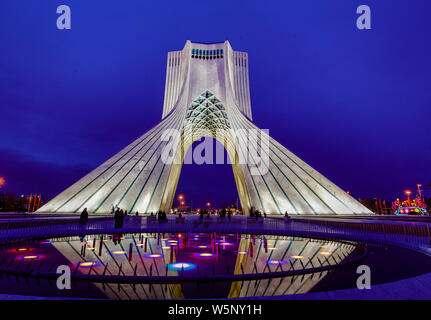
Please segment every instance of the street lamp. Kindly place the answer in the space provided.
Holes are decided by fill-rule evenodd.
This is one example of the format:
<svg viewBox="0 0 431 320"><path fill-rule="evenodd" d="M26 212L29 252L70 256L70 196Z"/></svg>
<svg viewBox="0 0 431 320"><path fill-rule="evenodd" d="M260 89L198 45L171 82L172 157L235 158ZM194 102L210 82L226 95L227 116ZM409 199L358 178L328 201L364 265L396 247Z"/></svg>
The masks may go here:
<svg viewBox="0 0 431 320"><path fill-rule="evenodd" d="M407 196L409 200L411 192L410 190L406 190L405 193Z"/></svg>
<svg viewBox="0 0 431 320"><path fill-rule="evenodd" d="M179 196L178 194L177 200L178 198L179 208L180 206L179 210L181 211L182 208L180 207L184 206L185 202L185 198L184 195L180 194Z"/></svg>
<svg viewBox="0 0 431 320"><path fill-rule="evenodd" d="M4 177L0 177L0 188L4 186L6 182L5 178Z"/></svg>

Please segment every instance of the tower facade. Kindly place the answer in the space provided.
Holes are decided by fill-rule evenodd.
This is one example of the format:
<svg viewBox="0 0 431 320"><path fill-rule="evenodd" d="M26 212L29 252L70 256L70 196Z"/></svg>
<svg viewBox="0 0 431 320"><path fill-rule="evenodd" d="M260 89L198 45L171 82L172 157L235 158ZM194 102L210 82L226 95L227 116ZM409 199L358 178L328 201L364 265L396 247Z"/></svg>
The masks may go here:
<svg viewBox="0 0 431 320"><path fill-rule="evenodd" d="M162 121L118 153L43 206L38 212L78 212L86 208L90 213L110 213L113 207L119 207L130 212L153 212L169 210L172 205L185 154L194 141L207 137L217 139L226 149L230 159L242 207L246 214L252 208L270 214L363 214L372 212L269 136L268 132L260 129L252 122L247 53L233 50L229 42L206 44L187 41L182 51L168 52L165 93Z"/></svg>

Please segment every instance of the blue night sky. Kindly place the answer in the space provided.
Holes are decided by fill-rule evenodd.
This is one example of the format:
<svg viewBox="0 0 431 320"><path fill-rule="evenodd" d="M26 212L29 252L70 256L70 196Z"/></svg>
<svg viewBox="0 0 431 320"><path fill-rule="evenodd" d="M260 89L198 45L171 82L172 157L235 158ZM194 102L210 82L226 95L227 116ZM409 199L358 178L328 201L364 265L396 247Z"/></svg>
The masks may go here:
<svg viewBox="0 0 431 320"><path fill-rule="evenodd" d="M182 49L187 39L198 42L217 42L229 40L234 49L249 52L251 97L254 122L262 128L269 128L272 136L335 183L358 198L381 197L391 200L419 184L431 184L431 62L430 20L431 2L427 0L396 0L244 1L232 0L206 1L72 0L1 0L0 5L0 173L8 182L0 191L13 194L41 193L46 198L54 196L117 152L160 120L162 112L167 52ZM237 196L232 170L228 165L197 166L187 165L183 167L178 189L196 206L208 201L218 205L229 203ZM70 5L72 12L72 31L56 29L56 7L62 4ZM368 4L372 11L372 30L359 31L356 27L356 6Z"/></svg>

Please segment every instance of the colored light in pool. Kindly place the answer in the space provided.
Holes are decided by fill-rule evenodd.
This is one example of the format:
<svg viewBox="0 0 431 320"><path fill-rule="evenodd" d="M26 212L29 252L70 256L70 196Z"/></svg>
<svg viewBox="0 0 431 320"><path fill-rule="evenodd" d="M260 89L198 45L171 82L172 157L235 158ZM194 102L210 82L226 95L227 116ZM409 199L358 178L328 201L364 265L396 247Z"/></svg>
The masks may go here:
<svg viewBox="0 0 431 320"><path fill-rule="evenodd" d="M198 257L207 258L213 257L216 256L212 253L198 253L197 255Z"/></svg>
<svg viewBox="0 0 431 320"><path fill-rule="evenodd" d="M291 258L294 259L304 259L304 256L296 255L292 255Z"/></svg>
<svg viewBox="0 0 431 320"><path fill-rule="evenodd" d="M78 265L81 267L89 267L97 265L97 262L82 262Z"/></svg>
<svg viewBox="0 0 431 320"><path fill-rule="evenodd" d="M321 255L331 255L331 253L326 251L322 251L318 253Z"/></svg>
<svg viewBox="0 0 431 320"><path fill-rule="evenodd" d="M285 264L286 262L282 260L268 260L268 263L272 265L276 265Z"/></svg>
<svg viewBox="0 0 431 320"><path fill-rule="evenodd" d="M173 263L168 265L168 269L170 270L177 271L186 270L190 270L195 268L195 265L191 263L180 262L178 263Z"/></svg>
<svg viewBox="0 0 431 320"><path fill-rule="evenodd" d="M144 255L144 257L153 259L162 258L163 256L162 254L156 253L151 253L153 254L148 254Z"/></svg>
<svg viewBox="0 0 431 320"><path fill-rule="evenodd" d="M127 252L125 251L114 251L111 253L116 254L124 254Z"/></svg>
<svg viewBox="0 0 431 320"><path fill-rule="evenodd" d="M22 259L29 260L33 259L37 259L40 257L36 255L29 255L27 256L23 256Z"/></svg>
<svg viewBox="0 0 431 320"><path fill-rule="evenodd" d="M208 248L208 246L204 245L201 245L197 246L197 248Z"/></svg>
<svg viewBox="0 0 431 320"><path fill-rule="evenodd" d="M32 250L29 248L18 248L14 250L17 250L15 251L22 252L27 252Z"/></svg>

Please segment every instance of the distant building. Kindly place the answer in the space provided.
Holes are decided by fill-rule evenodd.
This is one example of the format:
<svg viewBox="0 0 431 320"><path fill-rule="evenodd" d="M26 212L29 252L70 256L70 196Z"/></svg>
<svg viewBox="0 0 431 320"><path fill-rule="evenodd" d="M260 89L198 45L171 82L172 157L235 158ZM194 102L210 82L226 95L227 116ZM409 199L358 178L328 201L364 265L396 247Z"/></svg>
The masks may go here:
<svg viewBox="0 0 431 320"><path fill-rule="evenodd" d="M0 194L0 212L33 212L37 210L44 204L41 198L41 195L32 195L34 194L26 195L22 195L18 196L9 194Z"/></svg>
<svg viewBox="0 0 431 320"><path fill-rule="evenodd" d="M377 214L392 214L393 212L390 205L390 202L383 199L375 198L368 198L370 199L365 199L358 201L366 207L371 211Z"/></svg>

